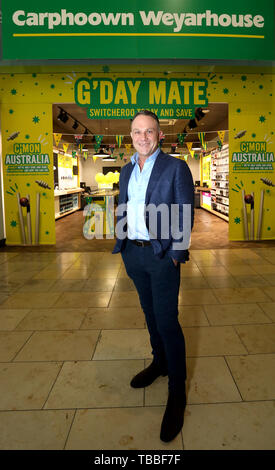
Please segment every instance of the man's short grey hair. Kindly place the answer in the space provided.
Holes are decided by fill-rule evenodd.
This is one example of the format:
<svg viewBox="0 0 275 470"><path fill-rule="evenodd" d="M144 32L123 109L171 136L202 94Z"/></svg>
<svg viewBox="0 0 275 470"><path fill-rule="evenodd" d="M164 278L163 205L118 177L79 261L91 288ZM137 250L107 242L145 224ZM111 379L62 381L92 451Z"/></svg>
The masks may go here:
<svg viewBox="0 0 275 470"><path fill-rule="evenodd" d="M132 120L132 125L133 123L133 122L137 117L141 115L146 116L148 116L152 118L157 122L158 126L159 129L160 125L159 120L157 116L157 115L149 110L141 110L134 116Z"/></svg>

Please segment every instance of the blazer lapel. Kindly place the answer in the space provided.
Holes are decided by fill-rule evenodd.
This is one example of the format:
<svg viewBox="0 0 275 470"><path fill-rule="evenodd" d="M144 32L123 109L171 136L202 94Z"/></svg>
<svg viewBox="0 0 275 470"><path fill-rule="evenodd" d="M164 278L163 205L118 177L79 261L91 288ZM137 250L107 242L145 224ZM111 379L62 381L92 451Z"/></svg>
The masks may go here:
<svg viewBox="0 0 275 470"><path fill-rule="evenodd" d="M152 170L150 178L148 184L145 200L145 204L147 205L149 203L153 189L154 189L162 174L165 167L166 167L167 163L165 158L165 154L162 152L160 152L156 159L155 163Z"/></svg>
<svg viewBox="0 0 275 470"><path fill-rule="evenodd" d="M128 201L128 185L131 174L134 168L134 165L130 162L125 168L125 172L123 180L123 186L124 187L120 188L120 192L122 191L121 197L121 201L126 202Z"/></svg>

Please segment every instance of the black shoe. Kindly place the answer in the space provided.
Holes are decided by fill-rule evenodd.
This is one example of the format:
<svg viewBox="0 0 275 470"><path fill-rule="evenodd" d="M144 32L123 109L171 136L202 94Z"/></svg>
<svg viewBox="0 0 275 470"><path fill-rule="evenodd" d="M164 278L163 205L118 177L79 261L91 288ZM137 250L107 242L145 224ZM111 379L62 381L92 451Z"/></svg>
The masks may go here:
<svg viewBox="0 0 275 470"><path fill-rule="evenodd" d="M133 388L143 388L150 385L160 376L166 376L168 371L163 368L160 368L160 367L153 363L151 363L148 367L136 375L132 380L130 384Z"/></svg>
<svg viewBox="0 0 275 470"><path fill-rule="evenodd" d="M165 442L168 442L174 439L181 430L183 425L184 419L184 413L186 405L186 398L185 391L181 394L170 392L168 398L166 409L163 418L160 435L160 439Z"/></svg>

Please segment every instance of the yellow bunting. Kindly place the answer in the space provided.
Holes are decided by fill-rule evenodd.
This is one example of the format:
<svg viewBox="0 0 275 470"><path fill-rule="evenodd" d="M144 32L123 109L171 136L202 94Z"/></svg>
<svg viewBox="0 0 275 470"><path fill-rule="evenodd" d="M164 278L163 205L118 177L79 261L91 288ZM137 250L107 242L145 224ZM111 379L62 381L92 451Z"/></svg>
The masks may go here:
<svg viewBox="0 0 275 470"><path fill-rule="evenodd" d="M68 149L69 145L68 143L63 143L63 148L65 152L66 153Z"/></svg>
<svg viewBox="0 0 275 470"><path fill-rule="evenodd" d="M93 156L93 160L95 163L98 157L95 155Z"/></svg>
<svg viewBox="0 0 275 470"><path fill-rule="evenodd" d="M187 147L189 152L191 153L191 151L193 143L191 142L186 142Z"/></svg>
<svg viewBox="0 0 275 470"><path fill-rule="evenodd" d="M122 135L116 135L116 141L118 145L118 147L121 147L122 141L124 136Z"/></svg>
<svg viewBox="0 0 275 470"><path fill-rule="evenodd" d="M219 138L222 144L223 144L225 133L225 131L217 131L218 133Z"/></svg>
<svg viewBox="0 0 275 470"><path fill-rule="evenodd" d="M127 151L127 153L129 153L131 148L131 144L125 144L125 147Z"/></svg>
<svg viewBox="0 0 275 470"><path fill-rule="evenodd" d="M54 134L54 138L56 146L58 146L61 138L62 136L62 134L60 134L54 133L53 136Z"/></svg>

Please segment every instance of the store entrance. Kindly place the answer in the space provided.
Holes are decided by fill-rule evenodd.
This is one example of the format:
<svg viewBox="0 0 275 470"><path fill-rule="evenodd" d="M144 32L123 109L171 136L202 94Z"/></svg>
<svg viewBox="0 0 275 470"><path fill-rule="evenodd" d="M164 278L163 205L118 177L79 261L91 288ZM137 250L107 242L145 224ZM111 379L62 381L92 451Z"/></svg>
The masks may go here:
<svg viewBox="0 0 275 470"><path fill-rule="evenodd" d="M120 182L109 174L119 175L121 168L129 162L134 150L131 144L130 131L130 120L121 119L105 120L89 120L85 110L74 103L53 105L55 204L56 232L56 248L71 251L111 251L114 241L104 236L102 239L86 239L83 234L84 208L88 202L104 203L104 189L118 191L113 197L116 205ZM195 222L192 234L192 248L197 249L228 247L228 231L229 193L228 187L229 169L228 126L228 103L209 103L206 109L198 108L194 119L186 120L167 119L159 121L162 135L161 146L163 151L176 157L185 159L191 171L195 187Z"/></svg>

